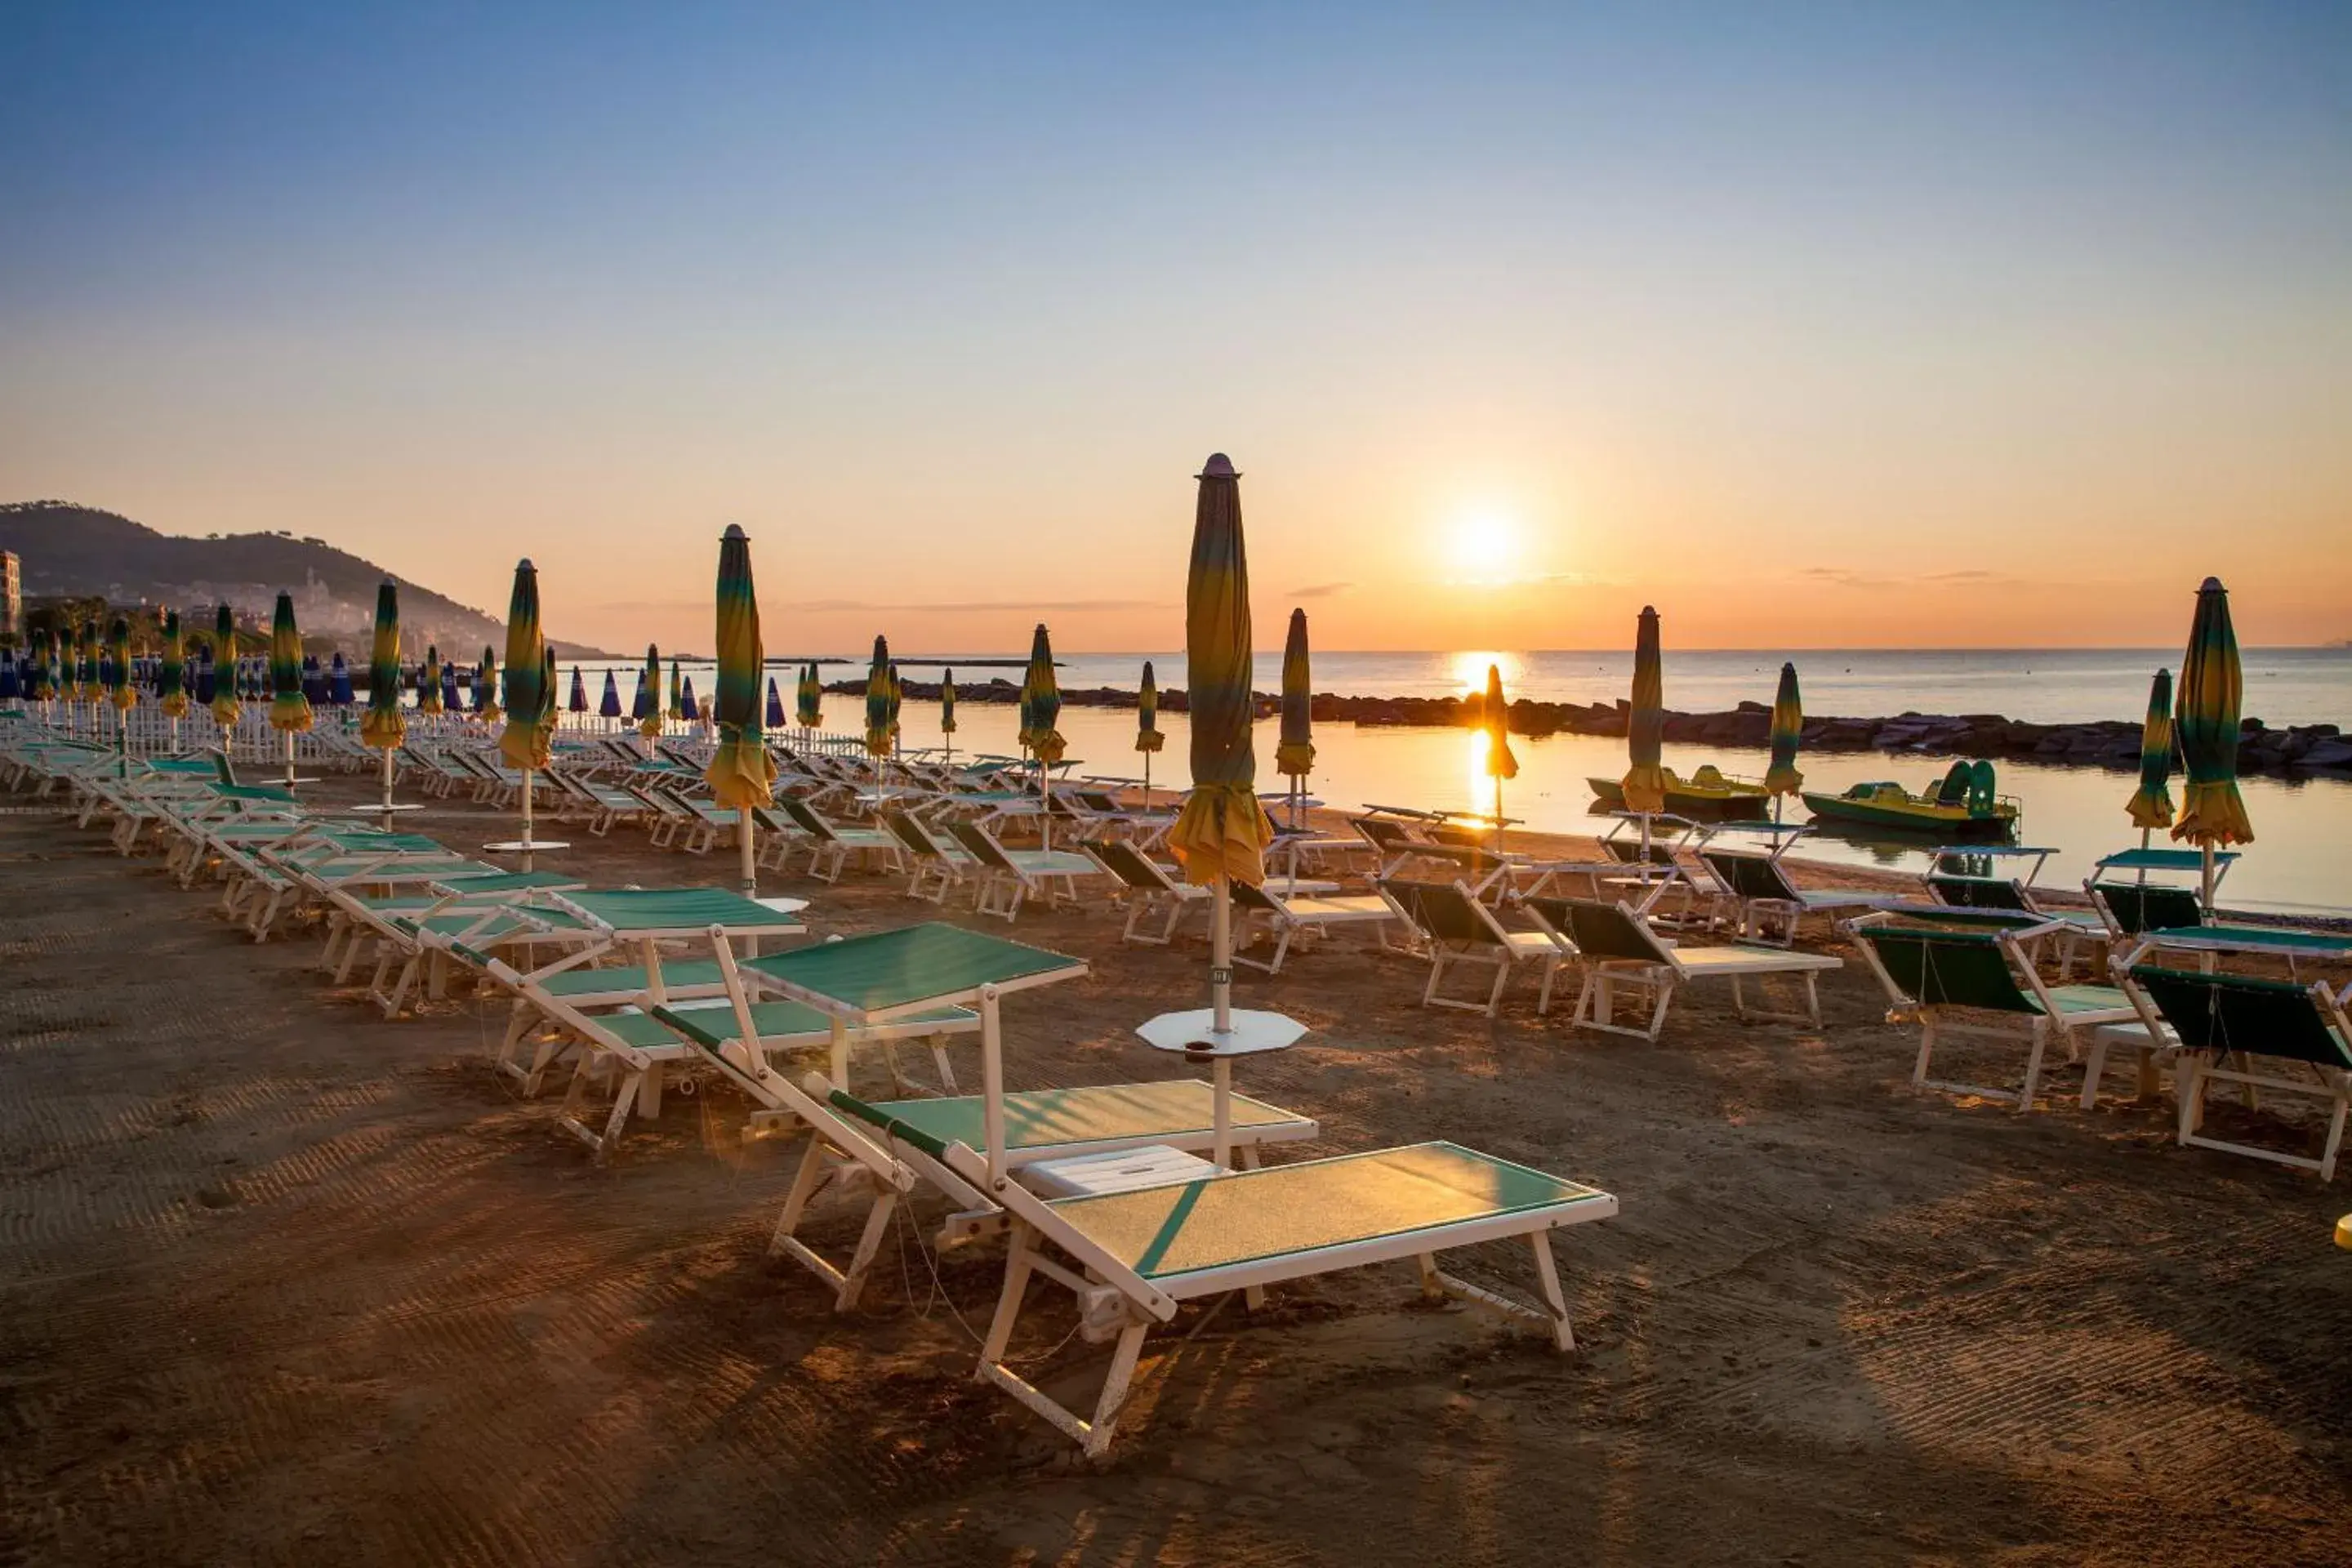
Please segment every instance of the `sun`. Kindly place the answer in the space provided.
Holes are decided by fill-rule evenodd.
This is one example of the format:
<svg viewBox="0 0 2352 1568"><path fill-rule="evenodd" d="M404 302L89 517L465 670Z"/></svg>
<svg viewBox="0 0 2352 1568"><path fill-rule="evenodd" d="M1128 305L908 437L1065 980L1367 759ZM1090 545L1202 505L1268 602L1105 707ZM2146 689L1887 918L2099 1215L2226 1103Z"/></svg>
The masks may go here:
<svg viewBox="0 0 2352 1568"><path fill-rule="evenodd" d="M1520 541L1519 530L1513 519L1496 511L1478 511L1465 514L1454 522L1450 551L1457 565L1475 578L1490 580L1507 576L1518 559Z"/></svg>

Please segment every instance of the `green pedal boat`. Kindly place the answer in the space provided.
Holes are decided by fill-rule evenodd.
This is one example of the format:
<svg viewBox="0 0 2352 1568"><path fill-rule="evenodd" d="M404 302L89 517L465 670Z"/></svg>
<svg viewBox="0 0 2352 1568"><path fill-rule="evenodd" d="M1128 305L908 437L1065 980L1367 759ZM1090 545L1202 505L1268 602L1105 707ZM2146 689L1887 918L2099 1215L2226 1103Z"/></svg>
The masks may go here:
<svg viewBox="0 0 2352 1568"><path fill-rule="evenodd" d="M1857 784L1840 795L1803 792L1801 798L1816 817L1833 823L1902 829L1915 833L1968 839L2006 839L2013 834L2021 812L2016 799L1997 795L1994 767L1989 761L1956 762L1939 784L1916 795L1892 782Z"/></svg>
<svg viewBox="0 0 2352 1568"><path fill-rule="evenodd" d="M1714 764L1703 764L1685 781L1670 769L1665 770L1667 784L1664 812L1697 821L1762 821L1768 816L1769 797L1760 782L1724 774ZM1591 776L1587 782L1600 805L1613 810L1625 807L1620 781Z"/></svg>

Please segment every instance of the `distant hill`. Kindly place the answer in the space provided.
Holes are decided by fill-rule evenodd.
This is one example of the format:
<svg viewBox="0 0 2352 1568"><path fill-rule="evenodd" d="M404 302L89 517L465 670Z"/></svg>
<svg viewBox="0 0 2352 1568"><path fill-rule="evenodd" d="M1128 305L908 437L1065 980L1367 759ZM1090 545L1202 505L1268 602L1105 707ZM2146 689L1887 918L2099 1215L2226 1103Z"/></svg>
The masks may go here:
<svg viewBox="0 0 2352 1568"><path fill-rule="evenodd" d="M145 601L185 609L226 602L266 625L278 591L294 594L298 621L306 634L338 634L361 647L372 626L378 584L388 576L399 585L404 630L416 640L436 642L454 658L468 658L488 643L503 654L504 626L492 617L315 538L261 532L199 538L164 534L119 514L59 500L0 503L0 547L21 557L26 596L102 595L118 604ZM608 658L601 649L550 639L559 658Z"/></svg>

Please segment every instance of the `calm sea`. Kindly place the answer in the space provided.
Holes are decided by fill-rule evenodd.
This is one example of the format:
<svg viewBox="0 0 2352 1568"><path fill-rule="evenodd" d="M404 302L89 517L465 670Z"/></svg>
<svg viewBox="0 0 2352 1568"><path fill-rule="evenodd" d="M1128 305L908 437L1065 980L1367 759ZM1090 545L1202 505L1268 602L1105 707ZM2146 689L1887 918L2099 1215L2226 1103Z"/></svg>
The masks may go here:
<svg viewBox="0 0 2352 1568"><path fill-rule="evenodd" d="M1798 663L1809 713L1872 716L1903 711L1995 712L2038 722L2140 718L2154 668L2177 665L2178 650L1820 650L1792 654L1669 651L1664 664L1667 706L1686 710L1725 710L1744 700L1769 703L1783 656ZM2293 911L2352 909L2352 783L2251 778L2243 786L2259 839L2223 886L2233 904ZM1478 738L1465 731L1319 725L1312 794L1336 806L1383 804L1462 809L1490 805L1492 786L1479 770ZM1615 700L1630 685L1630 655L1618 652L1330 653L1315 658L1315 689L1353 695L1441 695L1482 687L1487 662L1501 663L1510 695L1576 702ZM2025 841L2055 848L2043 882L2077 887L2097 856L2137 840L2122 809L2134 786L2128 773L2001 762L2000 787L2022 800ZM1587 776L1619 777L1626 766L1622 740L1563 735L1513 740L1521 773L1505 787L1505 811L1538 829L1591 833L1609 825L1591 816ZM2352 729L2352 650L2254 649L2244 652L2246 713L2274 724L2332 721ZM1138 776L1131 712L1067 707L1060 721L1083 773ZM1853 783L1891 778L1917 789L1943 772L1940 760L1871 753L1821 753L1801 759L1809 787L1838 791ZM1148 656L1163 688L1184 684L1181 654L1070 655L1059 668L1065 688L1133 687ZM960 709L959 751L1013 752L1014 717L1009 705L966 702ZM1923 862L1916 846L1821 837L1803 847L1811 858L1916 868ZM1669 745L1665 762L1685 773L1711 760L1733 774L1760 776L1764 752ZM1182 715L1165 717L1168 743L1155 763L1154 784L1182 787L1187 745ZM938 744L936 705L909 702L903 720L907 745ZM1269 723L1256 736L1262 792L1279 793L1285 782L1271 773L1275 733ZM826 697L827 729L847 731L863 722L854 698ZM1279 686L1279 655L1259 656L1256 683L1268 691ZM981 668L959 655L959 686L1018 669ZM624 703L635 694L635 667L615 667ZM929 659L901 660L911 679L936 679ZM711 690L710 666L686 665L699 692ZM592 702L601 693L603 666L586 666ZM825 668L828 681L856 674L847 662Z"/></svg>

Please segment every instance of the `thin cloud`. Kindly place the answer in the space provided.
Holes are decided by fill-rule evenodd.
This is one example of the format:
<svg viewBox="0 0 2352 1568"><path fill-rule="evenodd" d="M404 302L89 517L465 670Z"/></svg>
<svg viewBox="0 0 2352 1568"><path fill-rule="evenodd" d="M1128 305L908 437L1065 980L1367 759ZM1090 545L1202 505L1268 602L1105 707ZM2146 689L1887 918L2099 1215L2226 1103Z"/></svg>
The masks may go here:
<svg viewBox="0 0 2352 1568"><path fill-rule="evenodd" d="M852 612L877 613L911 612L952 614L1012 612L1061 614L1079 614L1133 611L1166 607L1166 602L1139 599L1101 599L1050 601L1020 600L922 602L828 599L786 603L779 608L804 613L831 613Z"/></svg>
<svg viewBox="0 0 2352 1568"><path fill-rule="evenodd" d="M1338 596L1352 590L1355 585L1352 582L1341 582L1305 585L1287 590L1286 596L1294 599L1314 599Z"/></svg>
<svg viewBox="0 0 2352 1568"><path fill-rule="evenodd" d="M1800 569L1799 577L1830 586L1853 589L1875 589L1903 586L1971 588L2021 585L2022 578L1986 569L1952 569L1907 578L1861 572L1847 568L1817 566Z"/></svg>

